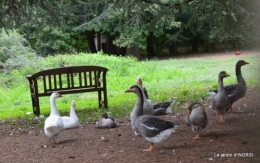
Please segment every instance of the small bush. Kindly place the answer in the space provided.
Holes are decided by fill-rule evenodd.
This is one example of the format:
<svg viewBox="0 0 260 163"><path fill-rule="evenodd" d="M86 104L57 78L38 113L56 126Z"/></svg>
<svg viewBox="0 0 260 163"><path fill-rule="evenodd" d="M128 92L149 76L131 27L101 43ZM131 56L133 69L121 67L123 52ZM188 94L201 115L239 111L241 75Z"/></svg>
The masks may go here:
<svg viewBox="0 0 260 163"><path fill-rule="evenodd" d="M4 32L0 33L0 68L2 73L9 73L11 70L16 69L21 69L24 65L29 64L35 60L36 56L35 52L28 46L26 40L20 34L15 31L8 31L8 33Z"/></svg>

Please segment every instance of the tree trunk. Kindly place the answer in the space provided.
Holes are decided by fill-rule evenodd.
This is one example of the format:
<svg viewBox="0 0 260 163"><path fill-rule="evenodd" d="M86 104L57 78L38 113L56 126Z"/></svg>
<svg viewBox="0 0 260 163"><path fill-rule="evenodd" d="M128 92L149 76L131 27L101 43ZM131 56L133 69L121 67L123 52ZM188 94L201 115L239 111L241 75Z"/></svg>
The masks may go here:
<svg viewBox="0 0 260 163"><path fill-rule="evenodd" d="M172 55L177 55L178 51L177 53L177 41L174 41L170 43L168 47L169 51L169 54Z"/></svg>
<svg viewBox="0 0 260 163"><path fill-rule="evenodd" d="M199 40L199 36L197 35L198 36L194 36L193 39L192 46L192 50L190 51L194 52L198 52L198 46Z"/></svg>
<svg viewBox="0 0 260 163"><path fill-rule="evenodd" d="M96 53L97 52L95 44L94 36L94 32L91 32L87 34L88 46L91 53Z"/></svg>
<svg viewBox="0 0 260 163"><path fill-rule="evenodd" d="M206 42L205 52L209 52L209 44L210 43Z"/></svg>
<svg viewBox="0 0 260 163"><path fill-rule="evenodd" d="M114 37L112 36L107 35L107 45L106 43L107 47L106 50L107 48L107 54L116 54L115 49L116 48L113 44Z"/></svg>
<svg viewBox="0 0 260 163"><path fill-rule="evenodd" d="M97 33L97 51L101 51L102 50L101 46L102 48L101 43L101 37L100 33Z"/></svg>
<svg viewBox="0 0 260 163"><path fill-rule="evenodd" d="M140 48L136 45L134 45L134 54L138 59L139 61L141 58L141 52Z"/></svg>
<svg viewBox="0 0 260 163"><path fill-rule="evenodd" d="M154 54L153 39L153 34L154 33L150 32L146 39L147 47L147 56L153 56L156 54Z"/></svg>
<svg viewBox="0 0 260 163"><path fill-rule="evenodd" d="M126 55L126 47L118 47L119 49L119 53L117 54L124 56Z"/></svg>

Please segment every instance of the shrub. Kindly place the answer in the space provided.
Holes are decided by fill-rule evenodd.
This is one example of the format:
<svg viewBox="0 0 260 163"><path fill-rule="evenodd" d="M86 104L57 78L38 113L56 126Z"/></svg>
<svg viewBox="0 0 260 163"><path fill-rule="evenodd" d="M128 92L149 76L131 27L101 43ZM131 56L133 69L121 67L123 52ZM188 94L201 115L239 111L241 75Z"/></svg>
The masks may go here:
<svg viewBox="0 0 260 163"><path fill-rule="evenodd" d="M36 53L28 46L26 41L18 32L14 31L8 31L8 33L4 32L0 32L0 68L2 73L8 73L12 70L15 69L19 69L23 67L24 65L29 64L36 58Z"/></svg>

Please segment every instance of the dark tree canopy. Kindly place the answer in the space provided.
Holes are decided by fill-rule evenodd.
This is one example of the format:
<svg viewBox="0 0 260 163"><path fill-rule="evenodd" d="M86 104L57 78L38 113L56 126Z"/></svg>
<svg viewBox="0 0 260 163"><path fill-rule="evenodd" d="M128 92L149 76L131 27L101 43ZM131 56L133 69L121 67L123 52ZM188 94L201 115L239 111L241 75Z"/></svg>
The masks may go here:
<svg viewBox="0 0 260 163"><path fill-rule="evenodd" d="M175 55L180 47L190 47L189 51L198 51L199 47L203 47L206 51L210 49L213 50L224 48L241 48L253 46L259 42L260 36L259 28L260 13L259 15L260 3L258 0L163 0L99 0L95 1L89 0L58 0L54 1L48 0L44 1L38 0L2 0L0 3L0 27L3 29L15 29L24 34L26 38L38 53L45 54L77 51L86 51L95 52L102 49L109 54L119 54L125 53L125 48L134 48L136 52L152 56L158 54L166 53ZM99 44L95 45L94 38L97 38ZM102 43L102 39L107 40Z"/></svg>

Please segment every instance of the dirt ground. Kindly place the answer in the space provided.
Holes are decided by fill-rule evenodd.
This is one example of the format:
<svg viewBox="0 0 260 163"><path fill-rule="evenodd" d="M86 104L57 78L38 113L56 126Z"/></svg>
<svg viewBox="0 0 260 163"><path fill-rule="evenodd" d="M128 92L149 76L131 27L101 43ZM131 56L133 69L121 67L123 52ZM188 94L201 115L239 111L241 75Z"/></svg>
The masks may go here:
<svg viewBox="0 0 260 163"><path fill-rule="evenodd" d="M194 135L191 129L184 124L184 119L187 114L187 110L181 111L177 111L169 115L164 115L159 117L180 125L177 131L171 135L169 139L159 144L155 144L155 149L151 152L143 152L142 150L149 147L149 142L142 137L136 136L131 128L129 118L121 119L117 119L118 127L111 129L96 129L94 123L83 123L80 127L75 129L65 130L59 134L60 144L52 144L48 139L44 133L43 128L32 122L30 126L23 126L24 120L20 120L9 122L0 121L0 163L12 162L16 163L27 162L25 163L34 162L58 163L56 162L101 163L105 162L122 163L126 162L133 163L142 163L146 162L153 163L157 162L166 163L191 163L214 162L229 162L233 163L241 162L245 163L250 162L255 163L260 162L260 100L260 88L249 88L245 97L234 104L234 113L227 113L225 117L226 122L222 123L218 122L220 117L214 113L210 106L210 100L200 101L205 107L209 122L207 126L201 133L201 138L193 140Z"/></svg>

